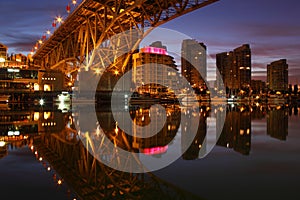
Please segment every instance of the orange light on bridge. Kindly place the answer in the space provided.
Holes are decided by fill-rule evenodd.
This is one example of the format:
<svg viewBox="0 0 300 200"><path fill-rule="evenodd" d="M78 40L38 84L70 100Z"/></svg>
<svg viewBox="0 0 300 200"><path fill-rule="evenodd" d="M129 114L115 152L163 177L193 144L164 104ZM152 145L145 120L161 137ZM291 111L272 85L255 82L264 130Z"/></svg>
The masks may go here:
<svg viewBox="0 0 300 200"><path fill-rule="evenodd" d="M57 182L58 185L61 185L62 184L62 180L60 178Z"/></svg>
<svg viewBox="0 0 300 200"><path fill-rule="evenodd" d="M101 72L102 71L98 68L96 69L95 70L95 74L100 74Z"/></svg>
<svg viewBox="0 0 300 200"><path fill-rule="evenodd" d="M78 3L76 2L78 1L74 0L72 2L73 5L76 5Z"/></svg>
<svg viewBox="0 0 300 200"><path fill-rule="evenodd" d="M117 71L116 69L114 72L115 75L118 75L119 73L118 69Z"/></svg>

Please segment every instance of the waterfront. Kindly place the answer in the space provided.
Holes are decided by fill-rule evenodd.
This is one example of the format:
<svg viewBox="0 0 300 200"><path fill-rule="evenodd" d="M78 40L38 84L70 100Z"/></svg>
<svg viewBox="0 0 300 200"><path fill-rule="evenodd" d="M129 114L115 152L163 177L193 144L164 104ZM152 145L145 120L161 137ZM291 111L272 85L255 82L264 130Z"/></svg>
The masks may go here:
<svg viewBox="0 0 300 200"><path fill-rule="evenodd" d="M100 172L102 179L112 172L111 177L116 181L113 185L108 179L107 185L101 180L97 186L106 188L97 194L106 194L106 196L98 196L98 199L130 199L134 198L149 199L159 196L163 199L171 199L175 196L182 195L187 199L191 199L195 197L206 199L291 199L297 195L298 181L300 174L299 170L300 164L298 157L300 150L299 144L300 140L299 131L299 110L298 106L282 105L257 105L229 104L227 106L214 109L208 105L201 106L200 127L192 145L183 154L180 158L165 168L152 173L158 177L154 178L140 175L133 177L120 172L121 176L115 176L118 172L109 170L101 174L101 168L97 168ZM78 181L74 181L75 174L70 166L66 169L62 166L72 162L72 156L68 155L70 159L56 162L51 153L46 153L46 149L35 147L40 133L46 137L50 135L56 135L69 141L81 141L69 134L73 128L72 124L73 116L71 112L63 112L56 107L51 108L29 107L16 106L9 112L1 112L1 127L3 135L8 124L13 124L19 127L25 127L29 124L32 129L20 129L20 134L25 136L20 142L10 142L6 145L7 151L3 155L0 161L1 179L1 197L13 199L27 198L36 199L80 199L84 194ZM146 142L139 142L140 147L134 146L137 151L151 152L146 146L163 146L169 143L170 139L176 138L168 147L158 152L152 152L152 156L164 156L167 151L174 151L173 146L178 142L184 143L184 134L187 130L183 125L179 126L178 109L175 107L167 107L171 117L166 121L168 125L172 124L175 129L165 129L159 133L155 140ZM204 137L210 126L211 118L216 118L226 110L226 120L217 144L207 156L201 159ZM111 121L109 110L104 109L97 112L98 121L105 122L106 127L102 126L108 134L115 131L115 124ZM138 108L134 107L130 109L132 117L140 120L136 123L142 123L141 118L147 123L149 112L149 107L145 106ZM140 186L131 192L121 193L117 186L122 185L125 189L124 180L132 181L132 186ZM140 185L143 182L150 182L151 184ZM65 152L70 148L66 143ZM12 188L18 192L11 192ZM48 156L51 162L46 161ZM62 185L57 181L62 180ZM153 190L159 194L154 194ZM89 199L86 195L84 199ZM128 141L132 141L129 137Z"/></svg>

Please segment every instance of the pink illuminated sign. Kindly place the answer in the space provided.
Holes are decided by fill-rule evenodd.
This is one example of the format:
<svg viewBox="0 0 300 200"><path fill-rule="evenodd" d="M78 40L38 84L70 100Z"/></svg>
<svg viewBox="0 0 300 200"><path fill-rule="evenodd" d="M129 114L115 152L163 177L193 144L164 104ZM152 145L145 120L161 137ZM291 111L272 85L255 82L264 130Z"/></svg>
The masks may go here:
<svg viewBox="0 0 300 200"><path fill-rule="evenodd" d="M154 155L161 154L166 152L168 148L168 144L167 146L159 147L146 148L141 150L141 152L147 155Z"/></svg>
<svg viewBox="0 0 300 200"><path fill-rule="evenodd" d="M141 48L141 52L146 53L151 53L156 54L167 55L167 51L166 50L162 48L152 47L148 46L150 47L147 47Z"/></svg>

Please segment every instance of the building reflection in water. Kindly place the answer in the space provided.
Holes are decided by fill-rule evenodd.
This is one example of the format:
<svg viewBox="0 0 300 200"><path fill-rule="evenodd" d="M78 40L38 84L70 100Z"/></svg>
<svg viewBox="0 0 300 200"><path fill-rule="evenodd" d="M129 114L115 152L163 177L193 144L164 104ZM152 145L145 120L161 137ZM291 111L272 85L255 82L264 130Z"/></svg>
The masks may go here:
<svg viewBox="0 0 300 200"><path fill-rule="evenodd" d="M49 154L49 166L53 167L70 185L81 196L85 198L85 194L93 196L104 196L108 198L122 197L135 194L123 185L134 185L135 192L149 194L149 190L154 191L153 196L163 194L169 197L163 190L157 190L157 184L162 184L155 177L147 178L149 180L156 180L150 184L145 182L145 175L139 175L119 172L105 166L90 155L80 141L74 125L74 121L71 112L64 113L55 109L49 109L38 107L24 108L15 107L0 113L0 127L1 141L14 139L22 142L10 143L19 146L29 145L38 158L46 159ZM211 110L210 105L202 105L198 113L191 109L181 108L176 104L172 105L164 105L167 115L167 119L165 124L158 134L147 138L137 138L123 132L114 119L109 107L104 106L97 109L97 120L105 135L116 145L128 151L144 153L146 155L160 157L170 150L170 146L177 134L181 131L181 148L188 150L182 152L182 160L192 160L200 158L207 153L207 137L211 123L215 123L216 131L221 133L216 145L231 149L244 155L249 155L251 147L251 120L267 120L267 135L285 141L288 134L288 119L292 109L298 115L298 106L290 107L282 105L263 105L257 104L252 106L236 104L223 105ZM150 123L158 123L159 118L150 115L150 105L129 106L127 112L129 112L132 119L137 125L144 126ZM191 144L187 144L189 132L199 123L197 133ZM6 144L0 147L0 158L7 155L7 149L12 147ZM200 123L195 120L195 115L200 115ZM218 123L224 116L225 124ZM101 133L95 129L95 137ZM130 127L134 134L134 127ZM61 165L61 159L65 164ZM59 157L54 158L52 154ZM185 116L182 120L182 114Z"/></svg>
<svg viewBox="0 0 300 200"><path fill-rule="evenodd" d="M63 119L65 114L54 108L44 108L39 106L26 108L18 106L12 105L12 108L8 108L7 110L0 112L0 136L13 136L30 135L34 135L40 133L48 133L57 132L61 131L64 127L64 121Z"/></svg>
<svg viewBox="0 0 300 200"><path fill-rule="evenodd" d="M112 142L116 142L118 146L126 150L152 155L157 155L165 153L168 149L168 144L173 140L177 133L180 125L181 114L180 109L178 105L174 104L175 105L164 106L166 111L167 117L166 122L161 130L156 134L150 137L143 138L137 137L132 136L127 134L119 128L117 122L115 121L111 110L106 107L99 107L97 111L97 116L99 124L106 135ZM135 124L139 126L143 126L147 125L151 122L152 123L157 124L161 117L155 115L151 116L150 113L150 105L140 105L136 106L130 106L129 109L130 115ZM128 128L135 136L137 131L137 127L133 126ZM146 136L151 134L153 130L149 129L149 133L145 133ZM126 139L124 141L124 135L126 135ZM128 141L129 146L125 144ZM123 114L122 110L119 114Z"/></svg>
<svg viewBox="0 0 300 200"><path fill-rule="evenodd" d="M275 105L273 106L269 106L269 109L267 117L267 134L274 138L281 140L286 140L286 138L288 134L288 114L289 112L288 107L286 107L282 105Z"/></svg>
<svg viewBox="0 0 300 200"><path fill-rule="evenodd" d="M189 108L184 109L183 108L185 117L181 127L181 141L182 149L188 149L184 152L182 152L182 158L185 160L193 160L199 158L199 155L200 149L202 154L206 154L206 146L204 143L205 138L207 130L207 124L206 119L207 119L210 107L208 106L201 106L200 111L200 121L201 122L195 121L199 119L194 117L195 115L199 115L199 113ZM190 134L194 126L198 126L198 129L195 137L193 140L192 144L186 141Z"/></svg>
<svg viewBox="0 0 300 200"><path fill-rule="evenodd" d="M5 104L5 110L3 106L0 112L0 131L1 155L7 154L7 151L20 148L26 146L31 146L34 138L41 134L46 133L58 133L65 129L65 119L69 113L63 113L55 107L51 108L46 108L39 106L30 106L22 104Z"/></svg>
<svg viewBox="0 0 300 200"><path fill-rule="evenodd" d="M251 116L250 107L248 106L243 105L239 106L238 105L230 104L231 105L227 105L226 111L226 117L224 127L220 137L216 145L223 146L228 148L232 148L236 151L242 154L247 155L250 153L251 135Z"/></svg>

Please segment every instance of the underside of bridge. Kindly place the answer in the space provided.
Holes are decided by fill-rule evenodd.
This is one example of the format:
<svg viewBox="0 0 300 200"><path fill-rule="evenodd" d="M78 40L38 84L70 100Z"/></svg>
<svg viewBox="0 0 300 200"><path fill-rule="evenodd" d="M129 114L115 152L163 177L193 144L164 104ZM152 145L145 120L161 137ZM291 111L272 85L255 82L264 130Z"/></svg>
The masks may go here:
<svg viewBox="0 0 300 200"><path fill-rule="evenodd" d="M105 48L111 47L112 43L104 42L121 33L132 30L139 34L139 38L143 38L151 29L182 15L208 5L218 0L139 0L135 1L127 0L84 0L68 17L55 31L49 39L44 41L33 57L35 63L45 69L54 69L59 70L70 76L76 74L80 67L88 68L92 65L95 54L94 50L100 47ZM137 48L140 39L134 41L135 45L131 45L133 41L129 41L131 48ZM121 65L125 66L129 60L122 59L124 63ZM106 63L104 60L99 62Z"/></svg>

